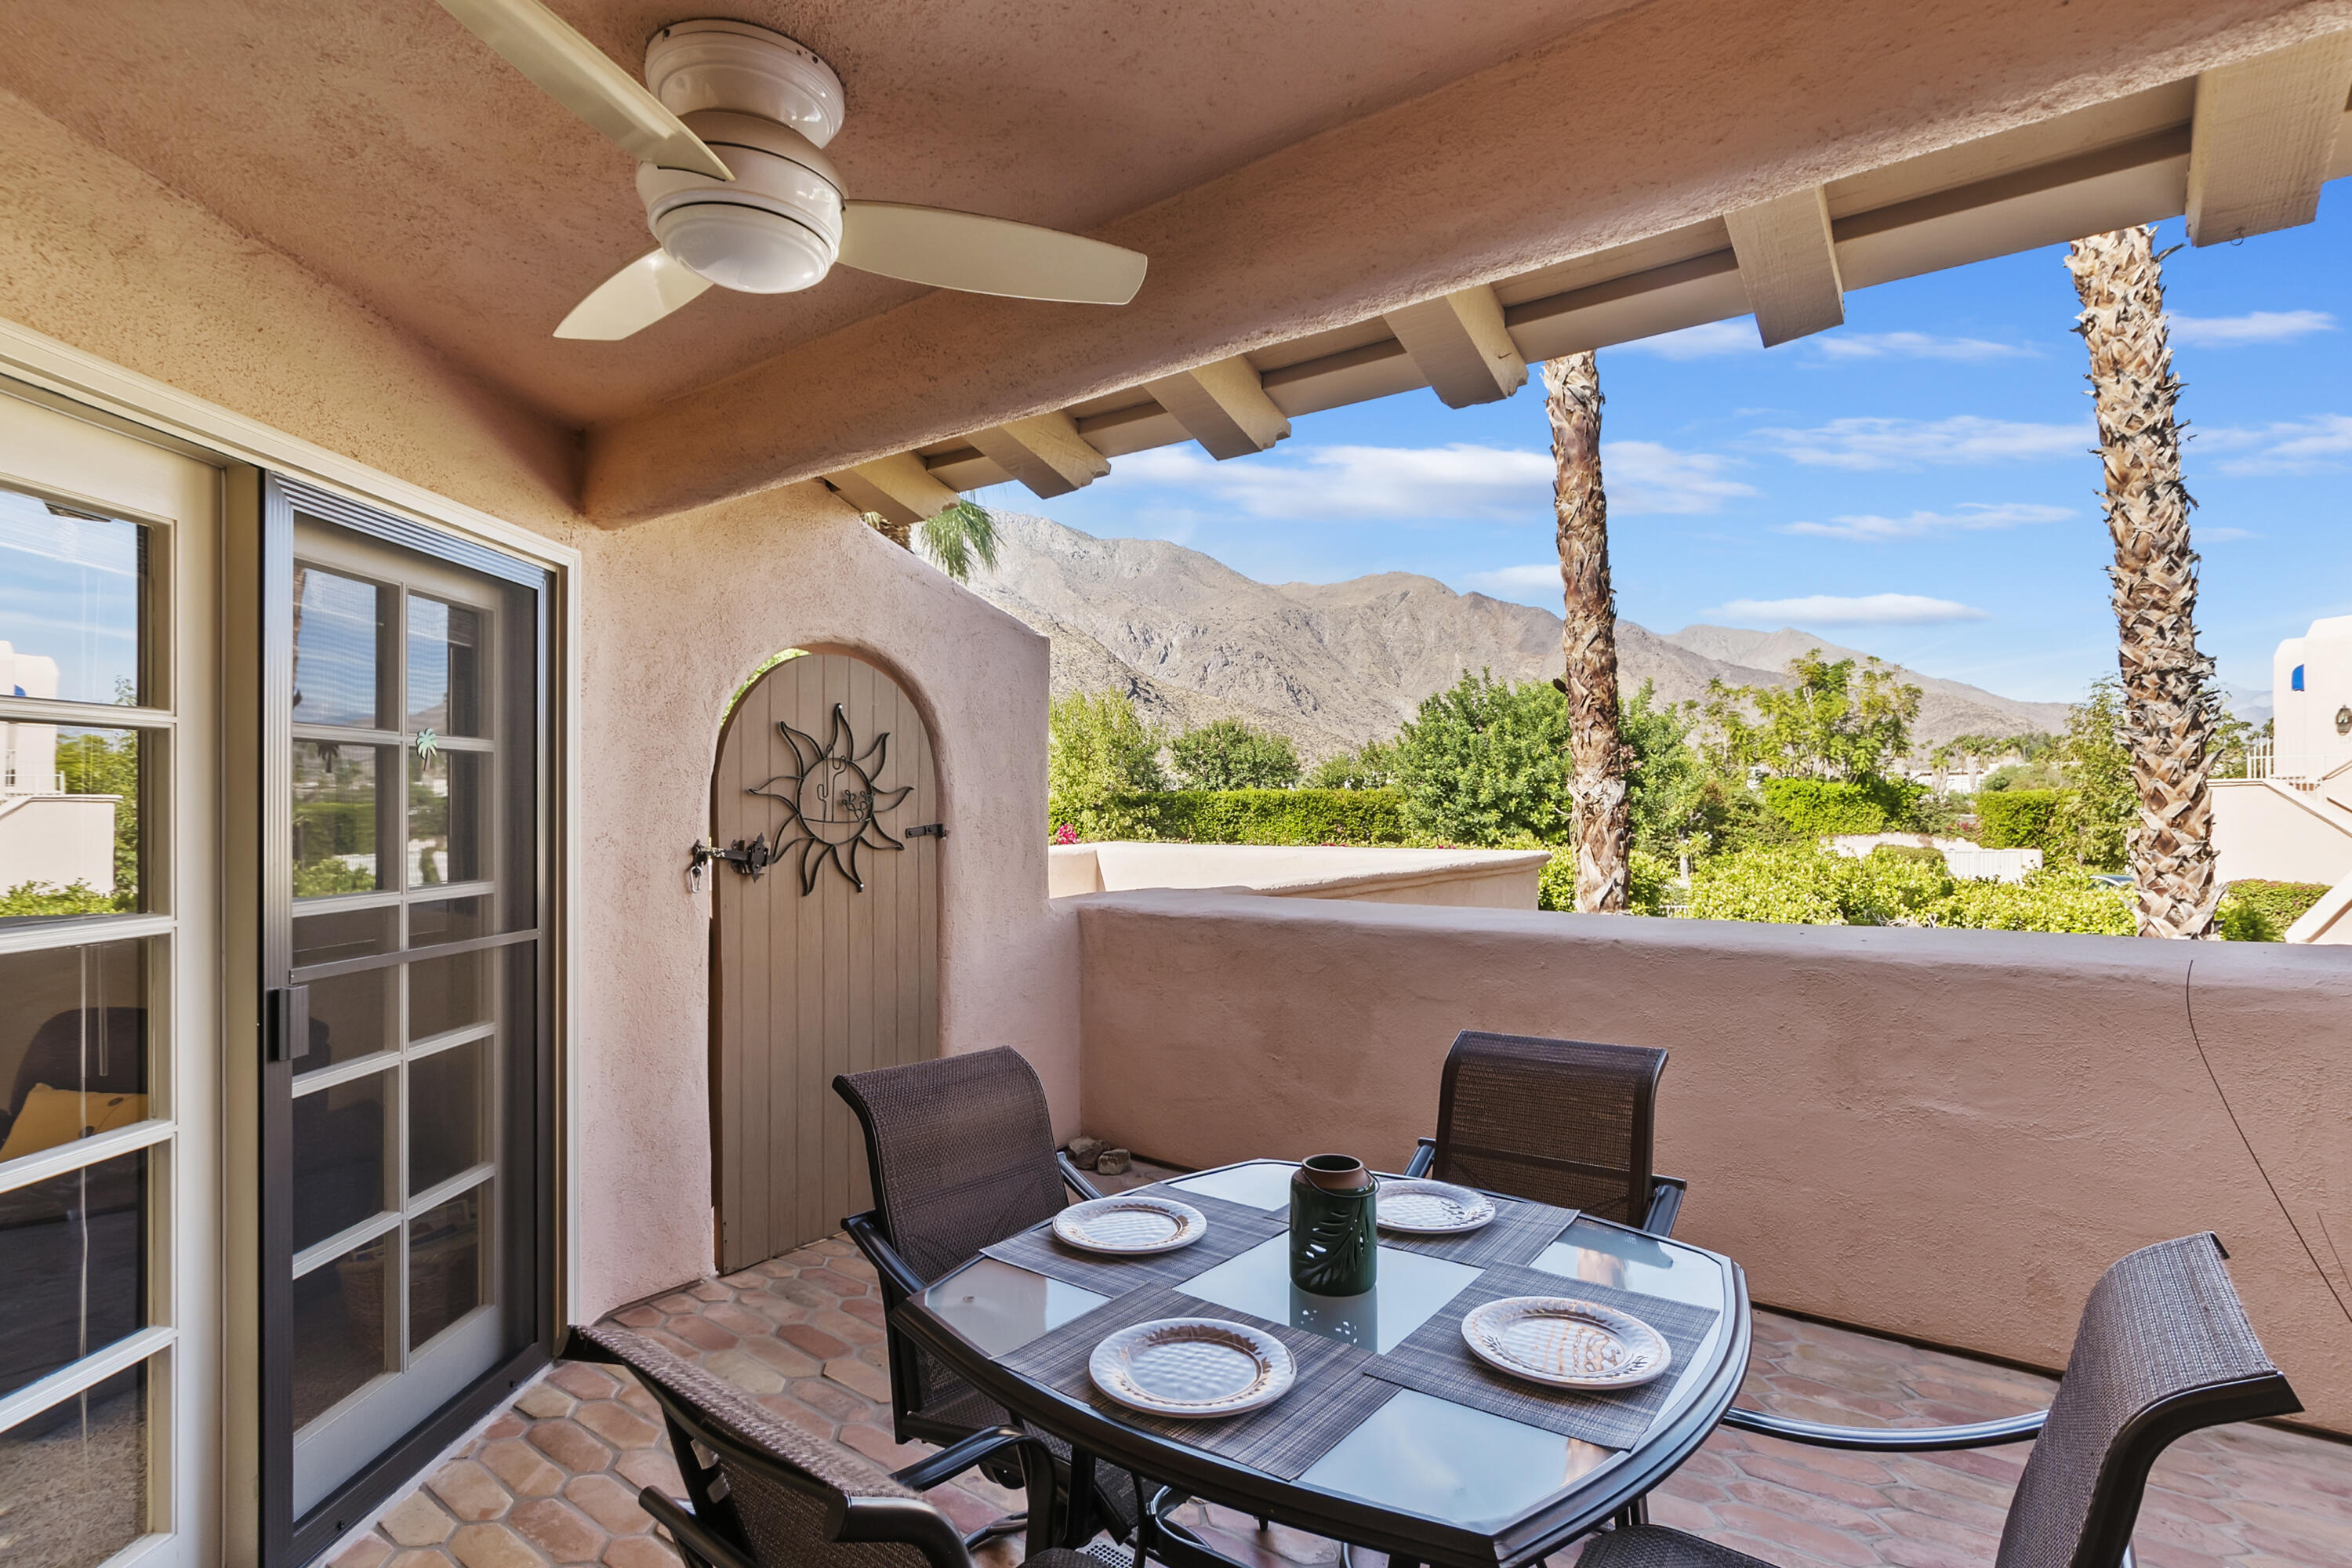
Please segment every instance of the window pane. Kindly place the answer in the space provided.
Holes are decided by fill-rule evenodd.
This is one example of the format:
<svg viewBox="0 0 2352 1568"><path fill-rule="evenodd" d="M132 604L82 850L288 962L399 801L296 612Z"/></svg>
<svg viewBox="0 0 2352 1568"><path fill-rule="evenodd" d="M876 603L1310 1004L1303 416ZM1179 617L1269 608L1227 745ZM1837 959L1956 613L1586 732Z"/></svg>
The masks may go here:
<svg viewBox="0 0 2352 1568"><path fill-rule="evenodd" d="M142 908L140 805L143 736L137 731L0 721L0 918L11 920L138 911Z"/></svg>
<svg viewBox="0 0 2352 1568"><path fill-rule="evenodd" d="M147 1032L143 942L116 942L68 949L0 954L0 1161L16 1159L97 1131L110 1131L145 1119L148 1113Z"/></svg>
<svg viewBox="0 0 2352 1568"><path fill-rule="evenodd" d="M93 1568L147 1531L147 1363L142 1363L0 1434L0 1558L16 1568Z"/></svg>
<svg viewBox="0 0 2352 1568"><path fill-rule="evenodd" d="M410 946L414 948L461 941L493 932L494 927L489 916L489 899L479 896L412 904L409 912Z"/></svg>
<svg viewBox="0 0 2352 1568"><path fill-rule="evenodd" d="M388 770L383 767L384 749L313 742L296 742L293 746L293 884L296 898L373 890L382 884L377 850L378 784Z"/></svg>
<svg viewBox="0 0 2352 1568"><path fill-rule="evenodd" d="M417 962L407 966L409 991L409 1037L413 1041L490 1019L492 994L487 969L497 954L493 951Z"/></svg>
<svg viewBox="0 0 2352 1568"><path fill-rule="evenodd" d="M400 1233L395 1229L318 1267L293 1281L293 1420L298 1430L387 1368L386 1306L388 1300L387 1262Z"/></svg>
<svg viewBox="0 0 2352 1568"><path fill-rule="evenodd" d="M487 803L482 784L490 774L490 756L478 752L425 751L419 747L409 753L408 827L408 886L413 889L479 879L487 874L482 850Z"/></svg>
<svg viewBox="0 0 2352 1568"><path fill-rule="evenodd" d="M367 1055L395 1048L398 1042L392 1010L394 974L389 967L309 982L310 1051L296 1063L298 1072L306 1073Z"/></svg>
<svg viewBox="0 0 2352 1568"><path fill-rule="evenodd" d="M292 921L294 968L389 952L397 947L397 910L385 906L369 909L347 910L299 917Z"/></svg>
<svg viewBox="0 0 2352 1568"><path fill-rule="evenodd" d="M292 1112L294 1248L299 1252L389 1208L385 1132L391 1073L373 1074L295 1098Z"/></svg>
<svg viewBox="0 0 2352 1568"><path fill-rule="evenodd" d="M138 1151L0 1194L0 1395L5 1395L145 1327L146 1151Z"/></svg>
<svg viewBox="0 0 2352 1568"><path fill-rule="evenodd" d="M487 1072L495 1047L494 1039L479 1039L411 1062L409 1068L409 1195L423 1193L486 1160L486 1132L490 1093Z"/></svg>
<svg viewBox="0 0 2352 1568"><path fill-rule="evenodd" d="M441 735L479 736L485 733L482 724L480 651L483 644L480 612L412 593L408 602L408 672L407 726L413 730L431 730Z"/></svg>
<svg viewBox="0 0 2352 1568"><path fill-rule="evenodd" d="M379 668L388 593L375 584L299 563L294 571L294 653L292 715L295 723L392 728L381 720Z"/></svg>
<svg viewBox="0 0 2352 1568"><path fill-rule="evenodd" d="M420 1215L409 1226L410 1348L419 1347L484 1301L489 1295L484 1278L483 1218L488 1212L494 1184L485 1183Z"/></svg>
<svg viewBox="0 0 2352 1568"><path fill-rule="evenodd" d="M82 515L13 491L0 490L0 695L111 704L142 702L142 612L147 581L147 529L127 521Z"/></svg>

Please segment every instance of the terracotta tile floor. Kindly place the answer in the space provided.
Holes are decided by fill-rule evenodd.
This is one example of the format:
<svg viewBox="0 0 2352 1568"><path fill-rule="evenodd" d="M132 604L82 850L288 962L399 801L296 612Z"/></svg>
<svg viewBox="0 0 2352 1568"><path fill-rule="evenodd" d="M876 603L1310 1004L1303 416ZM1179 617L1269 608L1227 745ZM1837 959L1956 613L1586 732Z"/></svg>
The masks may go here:
<svg viewBox="0 0 2352 1568"><path fill-rule="evenodd" d="M551 1562L647 1568L677 1561L633 1500L641 1485L679 1488L648 1398L624 1375L583 1363L561 1363L332 1561L340 1568L532 1568ZM1653 1520L1699 1532L1787 1568L1990 1568L2010 1489L2027 1452L2021 1447L1887 1458L1804 1448L1720 1430L1651 1500ZM772 1410L893 1468L928 1450L891 1441L879 1300L870 1270L845 1240L831 1237L737 1275L696 1283L614 1316L743 1388ZM2268 1427L2240 1426L2193 1436L2171 1448L2152 1478L2135 1546L2144 1568L2302 1568L2352 1562L2352 1447ZM1759 1311L1744 1403L1812 1419L1922 1424L1977 1420L2046 1404L2049 1379ZM1246 1518L1194 1505L1192 1521L1235 1556L1265 1568L1322 1568L1339 1557L1334 1543L1280 1527L1260 1534ZM1020 1506L1019 1500L973 1475L930 1495L967 1530ZM987 1568L1013 1568L1017 1548L999 1542L983 1554ZM1357 1553L1359 1568L1378 1568L1378 1554Z"/></svg>

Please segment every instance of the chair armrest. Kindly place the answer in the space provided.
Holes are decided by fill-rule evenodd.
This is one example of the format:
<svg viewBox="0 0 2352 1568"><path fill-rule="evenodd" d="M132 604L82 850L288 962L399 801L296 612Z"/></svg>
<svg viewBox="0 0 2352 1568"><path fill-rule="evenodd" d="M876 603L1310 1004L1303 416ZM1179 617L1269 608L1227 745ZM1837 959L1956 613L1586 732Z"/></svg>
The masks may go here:
<svg viewBox="0 0 2352 1568"><path fill-rule="evenodd" d="M982 1430L894 1473L891 1479L913 1490L928 1490L968 1470L1008 1448L1020 1447L1024 1475L1034 1475L1034 1467L1042 1465L1050 1484L1053 1453L1041 1438L1009 1426Z"/></svg>
<svg viewBox="0 0 2352 1568"><path fill-rule="evenodd" d="M2041 1434L2049 1412L2043 1410L1973 1425L1938 1427L1845 1427L1793 1419L1735 1406L1726 1412L1721 1425L1811 1446L1880 1452L1923 1452L1970 1448L2033 1440Z"/></svg>
<svg viewBox="0 0 2352 1568"><path fill-rule="evenodd" d="M905 1296L918 1296L928 1285L895 1250L883 1234L871 1211L845 1218L843 1226L860 1251L881 1276Z"/></svg>
<svg viewBox="0 0 2352 1568"><path fill-rule="evenodd" d="M1433 1139L1423 1137L1417 1140L1417 1147L1403 1173L1406 1177L1417 1179L1425 1176L1433 1163L1435 1144Z"/></svg>
<svg viewBox="0 0 2352 1568"><path fill-rule="evenodd" d="M758 1564L735 1548L711 1533L686 1509L651 1486L642 1489L637 1501L669 1532L690 1568L759 1568Z"/></svg>
<svg viewBox="0 0 2352 1568"><path fill-rule="evenodd" d="M1104 1195L1100 1190L1082 1173L1079 1168L1066 1151L1056 1150L1055 1157L1065 1183L1084 1199L1098 1199Z"/></svg>
<svg viewBox="0 0 2352 1568"><path fill-rule="evenodd" d="M1660 1237L1670 1237L1686 1190L1686 1181L1678 1178L1657 1176L1653 1180L1650 1209L1641 1226L1645 1233Z"/></svg>
<svg viewBox="0 0 2352 1568"><path fill-rule="evenodd" d="M931 1568L973 1568L971 1554L958 1528L937 1506L919 1499L847 1497L839 1507L839 1519L827 1519L831 1539L840 1543L887 1542L908 1545L922 1552Z"/></svg>

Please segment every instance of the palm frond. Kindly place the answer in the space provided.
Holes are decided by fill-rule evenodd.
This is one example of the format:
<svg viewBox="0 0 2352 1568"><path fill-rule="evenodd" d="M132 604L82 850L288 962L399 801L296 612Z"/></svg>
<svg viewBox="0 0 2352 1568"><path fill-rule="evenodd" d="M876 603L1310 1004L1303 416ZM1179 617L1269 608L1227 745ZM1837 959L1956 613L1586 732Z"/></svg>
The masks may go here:
<svg viewBox="0 0 2352 1568"><path fill-rule="evenodd" d="M976 502L961 499L920 523L922 552L955 581L967 582L975 564L992 570L997 563L998 537L992 515Z"/></svg>

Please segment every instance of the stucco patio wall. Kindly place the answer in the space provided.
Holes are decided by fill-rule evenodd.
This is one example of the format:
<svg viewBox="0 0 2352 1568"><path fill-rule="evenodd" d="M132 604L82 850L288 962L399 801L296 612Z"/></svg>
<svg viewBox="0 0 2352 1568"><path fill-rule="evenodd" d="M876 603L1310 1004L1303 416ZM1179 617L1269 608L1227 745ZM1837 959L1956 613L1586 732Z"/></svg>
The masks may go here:
<svg viewBox="0 0 2352 1568"><path fill-rule="evenodd" d="M2046 1367L2063 1365L2084 1295L2104 1265L2140 1244L2206 1228L2219 1232L2263 1339L2322 1427L2352 1434L2352 955L2326 949L1996 932L1803 927L1331 902L1159 890L1076 898L1081 928L1085 1115L1088 1132L1186 1166L1340 1148L1394 1170L1433 1122L1444 1050L1465 1026L1662 1047L1672 1052L1659 1102L1659 1167L1691 1182L1678 1235L1741 1261L1758 1301Z"/></svg>
<svg viewBox="0 0 2352 1568"><path fill-rule="evenodd" d="M1049 851L1049 888L1054 897L1155 888L1241 889L1274 896L1454 906L1533 910L1538 907L1542 872L1551 858L1548 851L1417 848L1385 847L1246 845L1109 841L1055 847Z"/></svg>

